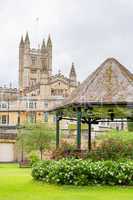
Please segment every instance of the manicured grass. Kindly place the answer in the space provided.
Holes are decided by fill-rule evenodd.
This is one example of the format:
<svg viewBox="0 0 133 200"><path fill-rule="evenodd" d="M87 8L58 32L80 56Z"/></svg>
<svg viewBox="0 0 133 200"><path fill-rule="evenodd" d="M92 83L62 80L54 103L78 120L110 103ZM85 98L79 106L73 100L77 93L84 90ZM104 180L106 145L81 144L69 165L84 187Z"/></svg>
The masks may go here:
<svg viewBox="0 0 133 200"><path fill-rule="evenodd" d="M59 186L44 184L33 181L33 180L30 174L31 169L21 169L15 164L0 164L0 200L129 200L133 199L133 187L112 187L94 186L86 187L66 186Z"/></svg>

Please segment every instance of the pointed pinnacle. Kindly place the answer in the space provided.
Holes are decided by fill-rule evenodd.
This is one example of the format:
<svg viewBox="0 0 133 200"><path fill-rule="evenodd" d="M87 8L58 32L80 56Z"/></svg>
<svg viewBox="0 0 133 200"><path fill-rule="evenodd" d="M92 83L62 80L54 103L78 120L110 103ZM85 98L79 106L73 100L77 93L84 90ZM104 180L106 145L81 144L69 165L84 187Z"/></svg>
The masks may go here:
<svg viewBox="0 0 133 200"><path fill-rule="evenodd" d="M47 47L52 47L52 42L50 34L49 34L47 42Z"/></svg>
<svg viewBox="0 0 133 200"><path fill-rule="evenodd" d="M21 36L20 46L23 46L24 44L23 36Z"/></svg>
<svg viewBox="0 0 133 200"><path fill-rule="evenodd" d="M45 42L44 38L42 44L41 48L44 49L45 47Z"/></svg>
<svg viewBox="0 0 133 200"><path fill-rule="evenodd" d="M25 43L30 43L28 32L27 31L25 39Z"/></svg>
<svg viewBox="0 0 133 200"><path fill-rule="evenodd" d="M75 67L73 62L71 68L70 72L70 76L76 76L76 72Z"/></svg>

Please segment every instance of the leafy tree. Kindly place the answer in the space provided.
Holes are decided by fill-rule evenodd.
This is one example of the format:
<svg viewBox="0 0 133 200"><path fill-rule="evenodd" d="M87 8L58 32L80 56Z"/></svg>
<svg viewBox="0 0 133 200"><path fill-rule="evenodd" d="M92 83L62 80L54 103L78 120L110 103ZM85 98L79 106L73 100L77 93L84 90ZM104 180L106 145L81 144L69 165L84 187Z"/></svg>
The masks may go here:
<svg viewBox="0 0 133 200"><path fill-rule="evenodd" d="M24 147L27 152L30 152L34 150L40 152L40 157L42 161L43 152L51 146L53 141L54 141L55 136L54 132L55 132L53 127L51 127L46 123L36 123L34 124L25 124L22 128L21 134L18 134L18 143L19 143Z"/></svg>

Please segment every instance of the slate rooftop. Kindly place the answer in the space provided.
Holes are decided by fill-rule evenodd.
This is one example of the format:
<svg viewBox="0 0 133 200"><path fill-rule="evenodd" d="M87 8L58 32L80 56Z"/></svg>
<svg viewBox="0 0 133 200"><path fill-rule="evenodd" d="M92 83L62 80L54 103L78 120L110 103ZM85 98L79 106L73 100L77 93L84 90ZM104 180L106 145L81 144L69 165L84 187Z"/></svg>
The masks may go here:
<svg viewBox="0 0 133 200"><path fill-rule="evenodd" d="M116 104L126 103L127 104L133 103L133 74L129 71L121 64L115 59L113 58L109 58L103 62L92 74L88 76L86 80L82 82L82 83L77 89L73 91L71 95L61 103L58 107L64 107L68 105L75 104L83 104L87 103L88 104L94 103Z"/></svg>

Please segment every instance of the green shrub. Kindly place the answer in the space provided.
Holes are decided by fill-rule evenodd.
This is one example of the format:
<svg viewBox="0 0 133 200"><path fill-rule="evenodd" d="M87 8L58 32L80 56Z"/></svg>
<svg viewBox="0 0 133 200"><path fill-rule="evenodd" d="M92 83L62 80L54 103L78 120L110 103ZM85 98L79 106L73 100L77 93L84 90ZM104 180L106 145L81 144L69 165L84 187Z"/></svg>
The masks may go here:
<svg viewBox="0 0 133 200"><path fill-rule="evenodd" d="M71 157L78 158L83 158L84 156L84 151L78 150L77 150L75 145L67 142L66 141L62 141L59 148L58 149L54 149L52 153L52 159L58 160L64 158L68 157L71 158Z"/></svg>
<svg viewBox="0 0 133 200"><path fill-rule="evenodd" d="M132 131L133 133L133 122L128 122L128 131Z"/></svg>
<svg viewBox="0 0 133 200"><path fill-rule="evenodd" d="M35 180L38 180L50 183L58 184L75 185L82 185L97 184L118 185L133 185L133 161L129 160L117 161L101 161L93 162L90 160L85 160L77 159L71 158L73 159L64 159L57 161L42 161L34 164L32 168L32 175Z"/></svg>
<svg viewBox="0 0 133 200"><path fill-rule="evenodd" d="M68 157L71 158L71 157L78 158L84 158L91 159L95 161L100 160L111 160L128 159L133 159L133 132L119 131L113 131L111 132L105 133L97 136L95 141L95 145L92 145L92 149L91 152L83 151L77 151L75 146L72 144L68 144L67 142L63 142L58 149L53 151L52 156L52 158L57 160Z"/></svg>
<svg viewBox="0 0 133 200"><path fill-rule="evenodd" d="M44 160L46 161L39 161L33 164L32 167L32 176L33 176L35 180L41 180L46 181L47 175L49 174L51 166L52 166L52 161L48 160Z"/></svg>
<svg viewBox="0 0 133 200"><path fill-rule="evenodd" d="M116 160L125 158L128 159L133 159L133 132L129 132L119 131L120 132L113 131L115 132L111 132L107 133L97 136L96 141L96 145L94 149L93 148L91 152L88 152L87 157L88 158L95 160L111 160L109 159Z"/></svg>
<svg viewBox="0 0 133 200"><path fill-rule="evenodd" d="M35 162L39 161L39 157L36 151L31 151L28 156L28 159L30 162L31 167Z"/></svg>

